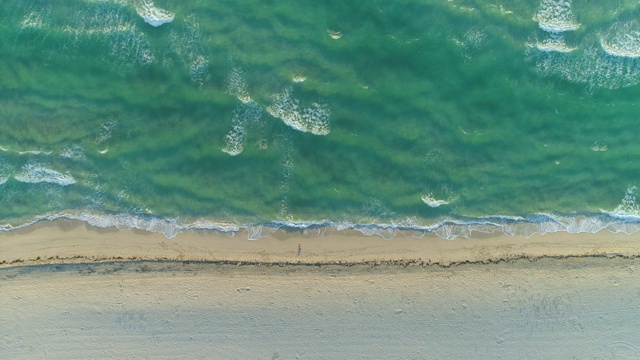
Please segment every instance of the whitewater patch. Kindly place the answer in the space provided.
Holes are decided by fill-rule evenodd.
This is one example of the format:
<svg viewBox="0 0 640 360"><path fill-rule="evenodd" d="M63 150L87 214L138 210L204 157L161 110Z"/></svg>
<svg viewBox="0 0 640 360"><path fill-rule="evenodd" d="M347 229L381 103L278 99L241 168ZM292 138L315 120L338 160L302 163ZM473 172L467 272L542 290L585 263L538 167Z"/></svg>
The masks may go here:
<svg viewBox="0 0 640 360"><path fill-rule="evenodd" d="M114 131L117 127L117 121L108 121L101 124L98 129L97 134L94 140L95 144L101 144L111 139Z"/></svg>
<svg viewBox="0 0 640 360"><path fill-rule="evenodd" d="M301 83L307 80L307 77L305 76L299 75L295 75L293 76L292 77L292 81L295 83Z"/></svg>
<svg viewBox="0 0 640 360"><path fill-rule="evenodd" d="M545 31L552 33L558 33L577 30L580 26L571 10L572 0L542 0L539 8L536 14L534 15L533 20L538 22L540 28Z"/></svg>
<svg viewBox="0 0 640 360"><path fill-rule="evenodd" d="M593 151L596 152L603 152L608 151L608 147L607 145L603 143L596 142L589 148Z"/></svg>
<svg viewBox="0 0 640 360"><path fill-rule="evenodd" d="M469 59L485 44L487 39L487 35L485 31L476 27L472 27L461 36L457 36L452 38L453 42L462 49L464 56Z"/></svg>
<svg viewBox="0 0 640 360"><path fill-rule="evenodd" d="M367 236L378 236L387 239L392 239L399 234L420 238L429 233L448 240L472 237L474 233L529 237L535 235L543 235L548 233L563 232L574 234L579 233L596 233L604 230L614 233L623 233L630 234L640 231L640 217L617 216L606 213L578 215L562 215L538 214L525 217L503 216L491 216L476 218L459 218L445 219L431 225L420 225L415 218L380 224L364 224L347 221L334 221L326 220L309 222L297 221L277 221L241 224L205 219L198 219L191 221L185 221L178 218L169 219L150 215L128 214L108 214L93 212L70 211L62 213L43 215L17 225L6 224L0 226L0 231L10 231L24 228L42 221L54 221L60 219L78 220L99 228L115 227L120 230L129 230L133 229L162 234L170 239L185 231L218 231L235 234L245 233L250 241L280 229L306 232L310 231L321 236L326 229L347 230L355 230Z"/></svg>
<svg viewBox="0 0 640 360"><path fill-rule="evenodd" d="M20 28L24 30L27 29L43 29L47 24L46 20L52 8L46 8L44 9L40 9L31 11L24 16L21 24Z"/></svg>
<svg viewBox="0 0 640 360"><path fill-rule="evenodd" d="M627 189L623 198L621 202L613 211L609 212L612 215L622 217L636 217L640 218L640 208L637 203L636 198L637 190L638 190L636 186L632 186Z"/></svg>
<svg viewBox="0 0 640 360"><path fill-rule="evenodd" d="M88 1L70 12L68 16L57 21L50 19L51 7L47 6L33 7L28 10L20 24L22 30L28 29L38 32L41 36L46 37L56 33L61 33L66 36L62 39L61 48L70 55L81 56L87 48L93 48L97 44L102 45L111 61L110 62L120 66L147 65L154 62L154 56L145 35L136 27L132 13L128 3L124 1ZM58 51L61 47L55 46L52 50Z"/></svg>
<svg viewBox="0 0 640 360"><path fill-rule="evenodd" d="M449 204L449 201L435 199L432 193L431 193L424 195L421 197L422 201L430 207L435 208L440 207L440 206Z"/></svg>
<svg viewBox="0 0 640 360"><path fill-rule="evenodd" d="M237 232L250 227L224 222L218 222L205 219L200 219L190 222L185 222L178 219L171 219L161 218L149 215L120 214L108 214L93 212L67 211L69 212L47 214L40 216L17 225L8 224L0 225L0 231L12 231L25 228L43 221L53 221L61 219L76 220L84 222L91 226L99 228L105 228L114 227L120 230L141 230L165 235L169 239L173 238L178 234L185 231L202 230L212 230L224 232Z"/></svg>
<svg viewBox="0 0 640 360"><path fill-rule="evenodd" d="M201 43L201 39L202 35L199 24L194 13L184 19L184 24L178 29L171 31L169 35L169 42L172 50L176 54L186 67L192 80L200 87L210 78L209 66L209 62Z"/></svg>
<svg viewBox="0 0 640 360"><path fill-rule="evenodd" d="M74 145L67 147L60 151L59 156L65 158L70 159L76 161L85 161L86 159L86 154L85 156L86 151L84 148L78 145Z"/></svg>
<svg viewBox="0 0 640 360"><path fill-rule="evenodd" d="M529 52L525 55L535 62L536 67L540 73L547 76L556 75L573 82L587 84L592 87L600 87L612 89L634 86L640 83L640 58L614 56L604 51L601 46L589 46L575 55L558 52L544 52L536 49L536 53Z"/></svg>
<svg viewBox="0 0 640 360"><path fill-rule="evenodd" d="M45 155L49 155L53 152L49 151L41 150L20 150L12 149L0 146L0 151L7 152L13 152L22 155L28 154L29 155L41 155L41 154Z"/></svg>
<svg viewBox="0 0 640 360"><path fill-rule="evenodd" d="M242 69L238 67L234 67L229 73L225 79L225 91L229 94L235 96L244 103L248 103L252 101L249 95L245 78L244 78Z"/></svg>
<svg viewBox="0 0 640 360"><path fill-rule="evenodd" d="M541 51L546 52L551 52L568 53L576 50L576 47L571 47L567 45L564 37L560 34L551 34L548 38L543 41L536 42L536 48Z"/></svg>
<svg viewBox="0 0 640 360"><path fill-rule="evenodd" d="M75 179L68 173L63 173L47 168L36 162L33 161L26 164L12 176L15 180L25 183L47 183L56 184L62 186L68 186L76 183Z"/></svg>
<svg viewBox="0 0 640 360"><path fill-rule="evenodd" d="M135 9L139 16L148 24L154 27L158 27L164 24L172 22L174 20L175 14L166 10L156 7L153 0L138 0L135 4Z"/></svg>
<svg viewBox="0 0 640 360"><path fill-rule="evenodd" d="M610 27L606 34L605 34L600 37L600 44L603 50L608 54L613 56L631 58L636 58L640 57L640 24L636 21L628 21L630 22L617 23Z"/></svg>
<svg viewBox="0 0 640 360"><path fill-rule="evenodd" d="M323 103L312 103L311 107L304 108L300 108L299 101L292 96L293 88L287 88L282 93L274 95L272 104L266 108L267 112L274 117L282 120L285 124L294 129L303 132L309 132L315 135L327 135L330 131L329 119L331 112L327 104Z"/></svg>
<svg viewBox="0 0 640 360"><path fill-rule="evenodd" d="M597 36L596 41L591 37L585 37L591 42L580 47L580 51L575 47L567 45L563 33L567 31L576 30L579 26L571 10L571 1L563 0L542 0L540 7L534 18L539 24L542 29L548 32L548 39L527 44L525 55L529 60L533 60L539 72L545 75L555 75L575 83L584 83L591 87L599 87L613 89L635 86L640 83L640 21L634 20L617 21Z"/></svg>
<svg viewBox="0 0 640 360"><path fill-rule="evenodd" d="M333 29L327 29L327 33L331 39L337 40L341 39L343 35L341 32L332 30Z"/></svg>
<svg viewBox="0 0 640 360"><path fill-rule="evenodd" d="M244 150L246 126L252 123L256 123L261 119L262 109L258 104L251 102L250 103L244 104L235 109L233 113L232 124L232 129L225 137L223 145L221 149L224 152L232 156L237 156Z"/></svg>

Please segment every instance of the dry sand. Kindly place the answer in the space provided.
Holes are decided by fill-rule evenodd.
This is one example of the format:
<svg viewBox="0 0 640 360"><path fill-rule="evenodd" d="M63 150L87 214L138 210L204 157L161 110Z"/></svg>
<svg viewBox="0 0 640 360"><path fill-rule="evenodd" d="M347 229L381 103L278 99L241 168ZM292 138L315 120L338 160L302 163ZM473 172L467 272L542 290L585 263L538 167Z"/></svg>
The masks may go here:
<svg viewBox="0 0 640 360"><path fill-rule="evenodd" d="M126 262L12 267L0 270L0 359L179 359L592 359L640 359L638 329L640 322L640 275L636 259L612 258L570 258L490 264L464 264L447 268L439 267L353 265L296 266L232 265L174 262Z"/></svg>
<svg viewBox="0 0 640 360"><path fill-rule="evenodd" d="M59 220L0 235L0 359L68 358L161 359L341 359L345 358L452 359L640 359L640 342L637 332L640 321L639 235L558 233L526 238L488 235L450 241L431 236L416 238L404 233L391 240L333 231L299 233L278 231L252 242L244 234L186 233L170 239L155 233L91 228L77 221ZM213 262L163 261L127 261L123 260L208 260Z"/></svg>
<svg viewBox="0 0 640 360"><path fill-rule="evenodd" d="M287 232L279 230L256 240L249 240L246 233L229 234L217 232L185 232L170 240L162 235L142 231L93 228L79 221L59 220L52 222L42 222L24 229L0 234L0 266L4 267L16 265L138 259L153 260L192 260L276 263L347 263L395 261L445 265L464 262L490 262L528 258L600 255L618 255L628 257L640 256L640 235L615 234L605 231L594 234L579 234L555 233L525 237L478 233L474 238L447 240L429 234L419 238L414 233L400 233L393 239L387 240L377 236L365 236L355 231L338 231L329 229L311 230L304 232Z"/></svg>

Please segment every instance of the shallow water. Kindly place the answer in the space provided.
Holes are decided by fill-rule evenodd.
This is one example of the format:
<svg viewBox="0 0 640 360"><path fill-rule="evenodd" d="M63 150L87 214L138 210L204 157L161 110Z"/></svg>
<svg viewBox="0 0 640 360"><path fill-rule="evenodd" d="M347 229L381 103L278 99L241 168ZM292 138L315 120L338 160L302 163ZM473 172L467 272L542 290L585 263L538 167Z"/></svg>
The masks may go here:
<svg viewBox="0 0 640 360"><path fill-rule="evenodd" d="M339 227L375 226L425 229L448 237L465 236L471 228L524 234L559 230L592 231L607 227L614 231L638 231L635 189L639 176L636 102L640 80L640 26L637 3L596 4L586 1L561 2L415 1L303 4L296 1L189 1L69 0L65 1L7 0L2 4L3 25L0 29L0 193L0 216L7 229L39 219L63 216L84 219L95 225L147 228L170 235L190 226L232 229L259 224L299 226L321 223Z"/></svg>

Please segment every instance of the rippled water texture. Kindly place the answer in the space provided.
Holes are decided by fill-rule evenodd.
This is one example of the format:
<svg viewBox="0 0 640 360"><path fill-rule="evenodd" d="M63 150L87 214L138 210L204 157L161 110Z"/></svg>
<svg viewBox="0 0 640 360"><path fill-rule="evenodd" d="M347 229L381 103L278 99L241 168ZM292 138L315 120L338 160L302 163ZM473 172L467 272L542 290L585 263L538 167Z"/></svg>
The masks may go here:
<svg viewBox="0 0 640 360"><path fill-rule="evenodd" d="M575 0L507 1L373 1L362 3L338 1L310 2L131 0L5 0L1 6L0 51L0 221L8 229L43 218L68 217L83 219L95 225L145 228L170 235L190 227L237 229L249 226L307 226L318 224L362 229L407 228L435 231L444 237L466 236L471 229L499 229L508 233L611 230L637 232L639 211L634 197L640 173L636 100L640 81L640 22L637 2L595 3Z"/></svg>

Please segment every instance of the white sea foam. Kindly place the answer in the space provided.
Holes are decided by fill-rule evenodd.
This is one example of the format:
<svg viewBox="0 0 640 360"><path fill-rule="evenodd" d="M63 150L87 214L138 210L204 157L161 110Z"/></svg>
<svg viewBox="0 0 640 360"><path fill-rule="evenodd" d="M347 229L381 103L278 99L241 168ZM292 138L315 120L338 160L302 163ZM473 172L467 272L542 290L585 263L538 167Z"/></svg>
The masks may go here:
<svg viewBox="0 0 640 360"><path fill-rule="evenodd" d="M327 135L330 131L329 119L331 112L327 104L323 103L314 103L309 107L300 109L299 101L292 96L293 88L288 88L281 93L273 96L273 103L266 109L268 113L274 117L281 119L285 124L296 130L304 132L309 132L315 135Z"/></svg>
<svg viewBox="0 0 640 360"><path fill-rule="evenodd" d="M274 233L279 228L275 227L260 225L254 225L256 226L251 226L244 229L247 233L247 239L250 240L257 240L263 237L264 237L268 236Z"/></svg>
<svg viewBox="0 0 640 360"><path fill-rule="evenodd" d="M295 83L301 83L307 80L307 77L305 76L299 75L295 75L293 76L292 77L292 81Z"/></svg>
<svg viewBox="0 0 640 360"><path fill-rule="evenodd" d="M154 62L155 58L145 34L140 31L135 24L134 19L131 15L127 3L107 1L93 1L80 8L67 19L56 25L62 32L67 34L69 38L63 47L67 49L74 49L81 52L84 47L102 44L109 52L109 62L125 67L133 65L147 65Z"/></svg>
<svg viewBox="0 0 640 360"><path fill-rule="evenodd" d="M245 128L244 124L239 121L234 114L233 127L231 131L225 136L224 143L221 150L226 153L232 156L237 156L243 151L244 147L244 142Z"/></svg>
<svg viewBox="0 0 640 360"><path fill-rule="evenodd" d="M332 30L331 29L327 29L327 33L329 36L331 38L335 40L341 39L343 35L341 32Z"/></svg>
<svg viewBox="0 0 640 360"><path fill-rule="evenodd" d="M46 8L42 9L34 9L30 11L24 16L20 26L21 29L40 29L44 28L47 24L45 19L50 12L51 8Z"/></svg>
<svg viewBox="0 0 640 360"><path fill-rule="evenodd" d="M604 152L608 150L607 144L596 142L589 148L593 151L596 152Z"/></svg>
<svg viewBox="0 0 640 360"><path fill-rule="evenodd" d="M428 194L421 197L422 201L430 207L435 208L439 207L440 206L449 204L449 201L443 200L438 200L434 198L432 193Z"/></svg>
<svg viewBox="0 0 640 360"><path fill-rule="evenodd" d="M453 37L453 42L463 50L463 53L466 58L470 59L475 52L481 48L486 41L487 36L484 30L473 27L464 34L460 36Z"/></svg>
<svg viewBox="0 0 640 360"><path fill-rule="evenodd" d="M29 226L40 221L50 221L63 218L83 221L92 226L103 228L115 227L121 230L135 229L164 234L169 239L182 232L196 230L211 230L236 233L246 231L248 239L256 239L282 228L306 231L312 229L321 235L324 228L333 228L340 231L351 229L369 236L379 236L389 240L401 232L418 238L429 232L448 240L471 237L474 233L500 233L510 236L531 236L557 232L580 233L594 233L605 230L615 233L623 233L630 234L640 231L640 216L608 214L558 216L547 214L533 215L527 218L507 216L494 216L479 218L468 218L445 220L429 225L420 225L413 220L376 224L360 224L346 220L333 222L325 220L313 222L277 221L267 223L243 224L216 221L205 219L198 219L194 221L184 221L178 218L172 219L159 218L151 215L121 214L107 214L96 212L78 212L74 211L55 214L46 214L17 225L0 225L0 231L11 231ZM632 202L631 209L626 209L623 213L638 211L635 202L635 189L627 200Z"/></svg>
<svg viewBox="0 0 640 360"><path fill-rule="evenodd" d="M591 86L608 88L612 89L633 86L640 83L640 58L613 56L607 53L600 47L586 47L580 54L572 55L556 52L543 52L539 51L535 54L528 53L536 64L537 69L544 75L558 75L572 82L585 83Z"/></svg>
<svg viewBox="0 0 640 360"><path fill-rule="evenodd" d="M575 50L577 48L568 46L563 35L559 34L551 34L548 38L542 41L538 41L536 44L536 48L541 51L547 52L551 52L568 53Z"/></svg>
<svg viewBox="0 0 640 360"><path fill-rule="evenodd" d="M627 189L623 198L620 204L610 213L617 216L640 217L640 208L636 200L637 186L632 186Z"/></svg>
<svg viewBox="0 0 640 360"><path fill-rule="evenodd" d="M27 155L25 154L32 155L41 155L41 154L45 155L49 155L53 152L49 151L41 150L20 150L12 149L0 146L0 151L7 152L13 152L22 155Z"/></svg>
<svg viewBox="0 0 640 360"><path fill-rule="evenodd" d="M209 78L209 62L207 58L203 55L197 55L193 60L190 65L189 69L189 73L192 79L197 83L201 85Z"/></svg>
<svg viewBox="0 0 640 360"><path fill-rule="evenodd" d="M640 23L634 20L622 23L616 23L604 34L600 38L600 45L605 52L610 55L619 57L636 58L640 57Z"/></svg>
<svg viewBox="0 0 640 360"><path fill-rule="evenodd" d="M248 93L247 89L247 85L241 68L237 67L234 67L227 76L225 80L225 89L228 94L235 96L244 103L247 103L251 101L251 98Z"/></svg>
<svg viewBox="0 0 640 360"><path fill-rule="evenodd" d="M0 185L1 185L7 182L11 175L12 171L12 170L11 166L1 159L0 160Z"/></svg>
<svg viewBox="0 0 640 360"><path fill-rule="evenodd" d="M568 31L572 31L578 29L580 25L576 20L571 8L572 0L542 0L539 8L536 14L534 15L533 20L538 22L540 28L545 31L553 33L558 33Z"/></svg>
<svg viewBox="0 0 640 360"><path fill-rule="evenodd" d="M0 169L0 185L5 184L9 179L11 174L5 173L4 169Z"/></svg>
<svg viewBox="0 0 640 360"><path fill-rule="evenodd" d="M232 130L225 136L224 143L221 150L226 153L232 156L237 156L244 150L246 126L251 123L256 123L261 119L262 108L254 102L249 102L251 103L244 104L235 109L233 113L232 124Z"/></svg>
<svg viewBox="0 0 640 360"><path fill-rule="evenodd" d="M59 155L64 158L66 158L77 161L82 161L86 160L85 149L82 147L78 145L74 145L67 147L60 151Z"/></svg>
<svg viewBox="0 0 640 360"><path fill-rule="evenodd" d="M62 186L66 186L74 184L77 181L68 173L63 173L47 168L35 161L31 161L26 164L17 172L13 176L18 181L26 183L50 183Z"/></svg>
<svg viewBox="0 0 640 360"><path fill-rule="evenodd" d="M100 125L98 129L98 133L93 141L97 144L102 144L112 138L113 132L117 127L117 122L115 121L108 121L101 124Z"/></svg>
<svg viewBox="0 0 640 360"><path fill-rule="evenodd" d="M175 14L166 10L156 7L153 0L137 0L135 4L135 9L139 16L143 18L146 23L154 27L158 27L166 23L170 23L174 20Z"/></svg>
<svg viewBox="0 0 640 360"><path fill-rule="evenodd" d="M166 219L153 216L145 216L129 214L109 214L86 212L68 212L63 214L48 215L40 219L45 220L54 220L62 218L83 221L92 226L102 228L115 227L120 230L127 230L134 229L164 234L169 239L173 238L181 232L195 230L213 230L225 232L235 232L251 227L224 222L219 222L203 219L198 219L192 222L185 222L178 219ZM20 228L18 227L12 227L9 229Z"/></svg>
<svg viewBox="0 0 640 360"><path fill-rule="evenodd" d="M187 68L192 79L198 86L202 86L210 78L209 67L209 62L206 56L200 40L202 35L199 24L194 14L185 18L183 26L170 32L169 37L169 41L173 50Z"/></svg>

